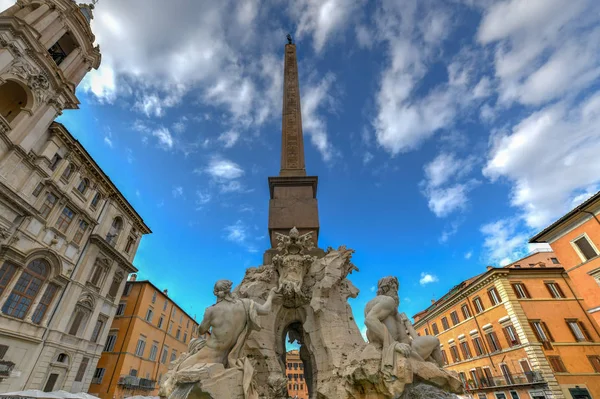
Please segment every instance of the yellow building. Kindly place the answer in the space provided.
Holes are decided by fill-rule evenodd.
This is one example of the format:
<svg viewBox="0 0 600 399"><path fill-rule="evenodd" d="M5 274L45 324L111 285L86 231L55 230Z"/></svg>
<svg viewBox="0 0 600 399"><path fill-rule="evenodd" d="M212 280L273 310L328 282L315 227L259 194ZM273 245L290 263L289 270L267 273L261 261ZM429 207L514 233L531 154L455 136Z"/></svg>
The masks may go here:
<svg viewBox="0 0 600 399"><path fill-rule="evenodd" d="M103 399L120 399L134 395L149 396L157 396L160 382L168 369L168 365L187 349L190 340L196 337L198 323L167 296L167 290L161 291L149 281L136 281L134 274L127 283L104 347L104 351L97 365L89 392Z"/></svg>
<svg viewBox="0 0 600 399"><path fill-rule="evenodd" d="M416 330L422 335L436 335L441 341L446 368L458 373L469 393L478 399L540 399L544 398L567 399L600 398L600 337L598 325L586 311L582 300L569 277L552 252L537 251L504 268L488 267L486 272L460 283L428 308L414 316Z"/></svg>
<svg viewBox="0 0 600 399"><path fill-rule="evenodd" d="M291 399L308 399L309 397L308 388L305 381L304 374L304 366L299 354L299 350L291 350L286 353L286 373L288 380L288 394Z"/></svg>

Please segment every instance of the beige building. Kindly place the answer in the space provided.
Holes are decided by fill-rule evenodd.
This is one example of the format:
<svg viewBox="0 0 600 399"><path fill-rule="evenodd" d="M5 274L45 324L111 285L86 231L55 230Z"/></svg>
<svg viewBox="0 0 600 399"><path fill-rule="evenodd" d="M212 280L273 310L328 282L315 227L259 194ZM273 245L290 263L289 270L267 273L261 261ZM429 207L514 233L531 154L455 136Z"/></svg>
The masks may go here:
<svg viewBox="0 0 600 399"><path fill-rule="evenodd" d="M81 145L65 128L53 120L65 109L76 109L78 104L75 89L89 70L100 65L100 53L90 28L91 7L68 0L19 0L17 4L0 13L0 392L30 389L86 391L91 381L128 275L137 269L131 264L142 236L151 232L142 219Z"/></svg>

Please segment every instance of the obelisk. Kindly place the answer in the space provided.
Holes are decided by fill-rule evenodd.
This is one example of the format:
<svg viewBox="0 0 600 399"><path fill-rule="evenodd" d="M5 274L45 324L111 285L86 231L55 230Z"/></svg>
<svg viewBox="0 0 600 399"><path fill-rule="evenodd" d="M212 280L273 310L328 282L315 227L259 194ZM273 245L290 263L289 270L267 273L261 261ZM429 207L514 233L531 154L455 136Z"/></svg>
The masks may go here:
<svg viewBox="0 0 600 399"><path fill-rule="evenodd" d="M285 47L283 92L281 166L279 176L269 177L270 196L268 229L272 247L276 247L275 232L288 234L291 228L296 227L302 235L312 230L316 245L318 241L319 226L318 207L316 196L318 180L317 176L307 176L305 166L304 145L301 116L301 106L296 51L296 47L288 34L288 43Z"/></svg>

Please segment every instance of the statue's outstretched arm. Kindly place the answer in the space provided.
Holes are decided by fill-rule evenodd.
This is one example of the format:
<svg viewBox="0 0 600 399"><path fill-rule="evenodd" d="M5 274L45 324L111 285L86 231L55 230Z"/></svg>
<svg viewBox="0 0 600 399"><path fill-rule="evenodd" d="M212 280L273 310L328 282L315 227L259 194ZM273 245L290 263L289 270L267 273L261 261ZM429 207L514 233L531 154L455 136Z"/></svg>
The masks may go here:
<svg viewBox="0 0 600 399"><path fill-rule="evenodd" d="M205 334L209 331L211 324L212 317L211 312L212 308L207 308L205 311L204 316L202 321L198 327L198 331L199 335Z"/></svg>
<svg viewBox="0 0 600 399"><path fill-rule="evenodd" d="M269 293L268 297L264 304L260 305L262 304L255 303L257 313L260 315L265 315L270 313L271 311L272 305L272 301L275 294L276 288L272 288Z"/></svg>

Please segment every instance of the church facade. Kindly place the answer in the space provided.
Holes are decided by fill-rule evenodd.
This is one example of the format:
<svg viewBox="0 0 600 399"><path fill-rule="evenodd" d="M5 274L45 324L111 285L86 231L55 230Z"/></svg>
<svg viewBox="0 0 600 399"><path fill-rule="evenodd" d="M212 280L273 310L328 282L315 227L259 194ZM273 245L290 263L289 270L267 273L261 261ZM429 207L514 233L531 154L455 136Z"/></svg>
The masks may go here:
<svg viewBox="0 0 600 399"><path fill-rule="evenodd" d="M129 273L136 271L132 263L142 236L151 232L140 216L83 147L56 118L65 109L76 109L79 102L74 91L88 71L99 66L101 57L89 24L93 7L68 0L19 0L16 4L0 13L0 393L27 389L87 391Z"/></svg>

